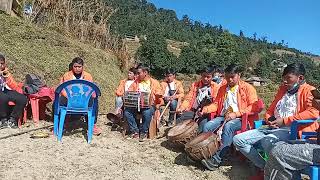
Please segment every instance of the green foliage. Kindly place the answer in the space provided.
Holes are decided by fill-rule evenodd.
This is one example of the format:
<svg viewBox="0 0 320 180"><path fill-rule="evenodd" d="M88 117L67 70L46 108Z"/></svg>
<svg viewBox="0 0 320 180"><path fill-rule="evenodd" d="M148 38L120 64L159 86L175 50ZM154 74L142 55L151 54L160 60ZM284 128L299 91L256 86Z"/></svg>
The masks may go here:
<svg viewBox="0 0 320 180"><path fill-rule="evenodd" d="M95 48L89 45L84 44L79 41L71 39L53 31L43 28L39 28L32 24L19 19L2 14L0 14L0 52L5 54L8 60L10 70L17 81L23 81L26 74L33 73L40 75L44 78L48 86L53 87L58 87L60 77L68 70L68 66L72 59L77 56L84 58L86 71L90 72L102 91L102 97L100 100L100 105L99 109L102 113L110 110L114 101L114 90L117 86L119 81L122 77L121 71L117 65L117 58L103 50Z"/></svg>
<svg viewBox="0 0 320 180"><path fill-rule="evenodd" d="M118 11L110 18L111 28L112 32L121 36L130 35L146 35L148 40L145 42L139 51L138 56L141 60L149 64L154 70L153 74L161 74L165 68L170 67L175 68L182 73L195 73L207 66L217 64L225 66L231 63L239 64L246 68L245 75L258 75L272 80L276 82L281 80L281 68L277 64L285 63L286 64L297 61L302 62L306 67L308 71L307 77L311 82L320 84L319 66L314 63L305 55L311 55L289 47L285 41L269 43L266 36L261 37L256 33L245 36L244 31L240 31L239 36L234 35L223 29L221 25L215 26L208 24L203 24L199 21L194 21L185 14L180 21L174 11L161 8L157 9L154 4L150 3L145 0L104 0ZM190 46L185 46L182 50L180 56L177 58L171 55L166 49L165 39L188 42ZM285 55L270 53L275 50L281 50L290 52L297 55ZM158 33L162 37L152 37ZM274 67L272 64L275 59L277 63Z"/></svg>
<svg viewBox="0 0 320 180"><path fill-rule="evenodd" d="M161 77L164 73L166 69L171 68L172 68L176 69L178 64L177 63L177 58L167 50L167 44L165 38L160 34L156 32L152 33L154 34L149 34L147 40L143 41L141 46L138 51L137 55L137 59L143 63L144 64L149 66L153 75L157 77Z"/></svg>

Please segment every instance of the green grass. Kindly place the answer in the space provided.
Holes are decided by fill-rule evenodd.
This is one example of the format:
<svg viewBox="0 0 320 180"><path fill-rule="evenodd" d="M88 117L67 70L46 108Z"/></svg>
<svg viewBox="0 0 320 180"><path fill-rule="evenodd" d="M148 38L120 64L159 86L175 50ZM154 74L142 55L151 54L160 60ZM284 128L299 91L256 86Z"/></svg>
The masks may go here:
<svg viewBox="0 0 320 180"><path fill-rule="evenodd" d="M27 73L34 73L44 77L49 86L57 86L60 78L68 69L68 65L74 57L79 56L83 57L85 61L85 69L93 75L94 80L99 86L102 92L102 96L100 100L100 112L105 112L113 107L114 95L114 91L119 81L123 76L118 65L118 61L115 56L103 50L95 48L87 44L84 44L79 41L62 35L57 32L48 29L37 27L31 23L20 19L8 16L4 14L0 14L0 52L4 53L7 57L9 65L9 68L17 80L22 81Z"/></svg>

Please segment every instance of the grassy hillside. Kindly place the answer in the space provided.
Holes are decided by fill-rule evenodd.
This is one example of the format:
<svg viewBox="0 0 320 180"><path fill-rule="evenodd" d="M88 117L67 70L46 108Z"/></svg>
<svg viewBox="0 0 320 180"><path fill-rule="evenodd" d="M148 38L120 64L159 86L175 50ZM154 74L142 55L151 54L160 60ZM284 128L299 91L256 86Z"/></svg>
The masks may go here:
<svg viewBox="0 0 320 180"><path fill-rule="evenodd" d="M68 69L68 65L74 57L79 56L83 57L85 60L85 69L93 75L94 79L101 89L102 95L100 102L101 107L100 112L104 112L113 107L114 90L122 76L118 66L116 57L100 49L93 48L92 46L88 45L64 36L56 32L36 27L32 24L19 19L2 14L0 14L0 52L6 54L11 71L16 79L21 81L27 73L35 73L44 77L50 87L58 85L59 79Z"/></svg>

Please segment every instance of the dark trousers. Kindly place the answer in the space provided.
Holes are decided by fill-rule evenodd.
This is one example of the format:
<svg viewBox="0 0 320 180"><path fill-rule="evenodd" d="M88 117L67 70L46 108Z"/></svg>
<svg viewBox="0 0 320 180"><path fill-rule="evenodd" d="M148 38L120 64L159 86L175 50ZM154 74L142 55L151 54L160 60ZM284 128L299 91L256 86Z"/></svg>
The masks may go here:
<svg viewBox="0 0 320 180"><path fill-rule="evenodd" d="M6 118L9 116L15 118L16 120L20 118L23 112L28 100L26 96L17 92L17 91L10 90L6 90L4 91L0 91L0 118ZM11 101L15 103L15 105L10 115L8 114L9 112L9 107L8 102Z"/></svg>

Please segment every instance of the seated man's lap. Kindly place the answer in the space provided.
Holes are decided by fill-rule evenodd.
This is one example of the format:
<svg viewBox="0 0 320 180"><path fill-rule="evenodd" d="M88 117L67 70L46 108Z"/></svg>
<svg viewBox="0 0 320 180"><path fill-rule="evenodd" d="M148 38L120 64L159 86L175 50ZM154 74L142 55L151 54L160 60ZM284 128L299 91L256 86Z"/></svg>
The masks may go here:
<svg viewBox="0 0 320 180"><path fill-rule="evenodd" d="M204 125L203 130L205 132L214 131L223 123L224 119L224 117L217 117L209 121Z"/></svg>
<svg viewBox="0 0 320 180"><path fill-rule="evenodd" d="M261 147L263 148L266 153L270 152L272 148L276 145L277 142L282 141L288 141L290 137L290 132L288 128L278 128L280 129L271 130L271 132L265 136L265 137L260 140Z"/></svg>

